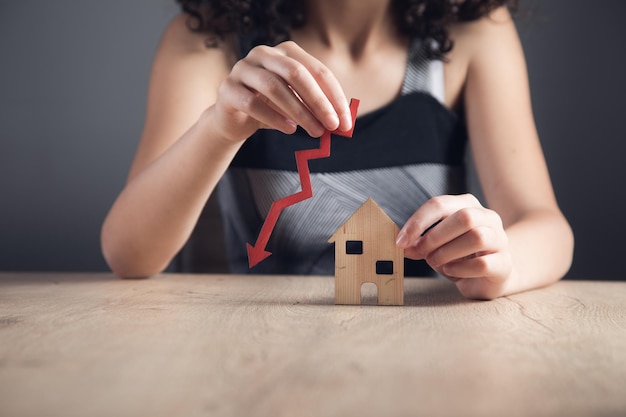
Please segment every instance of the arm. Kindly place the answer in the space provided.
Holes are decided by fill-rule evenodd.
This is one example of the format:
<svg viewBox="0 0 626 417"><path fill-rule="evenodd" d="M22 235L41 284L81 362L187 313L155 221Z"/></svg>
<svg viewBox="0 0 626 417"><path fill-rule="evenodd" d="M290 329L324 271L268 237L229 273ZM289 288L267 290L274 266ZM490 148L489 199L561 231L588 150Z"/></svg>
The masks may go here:
<svg viewBox="0 0 626 417"><path fill-rule="evenodd" d="M238 143L230 144L220 138L211 128L211 114L206 111L216 100L219 83L227 77L230 57L224 48L207 49L204 45L204 36L190 33L186 28L184 16L179 16L169 26L163 36L156 55L150 79L145 125L126 185L111 209L103 225L101 235L102 250L109 265L116 274L123 277L148 276L163 270L183 245L193 228L209 195L238 148Z"/></svg>
<svg viewBox="0 0 626 417"><path fill-rule="evenodd" d="M453 280L464 295L474 298L492 298L547 285L560 279L570 267L573 249L573 235L556 202L533 119L525 61L516 30L507 10L501 7L489 17L468 25L461 30L465 40L458 43L468 50L469 56L464 99L471 147L481 185L490 210L483 208L473 196L448 196L434 199L420 208L403 229L415 244L406 251L410 257L424 258L438 271ZM419 234L429 225L443 217L442 223L420 239Z"/></svg>
<svg viewBox="0 0 626 417"><path fill-rule="evenodd" d="M101 240L104 256L115 274L124 277L148 276L163 270L187 240L207 200L243 142L259 128L274 128L290 134L300 125L313 136L320 136L325 128L350 130L352 121L347 101L336 79L325 66L290 41L275 47L256 47L245 58L235 63L234 48L227 42L220 48L205 48L205 35L194 34L187 30L184 15L174 20L165 33L156 56L150 83L145 127L126 185L112 207L102 227Z"/></svg>

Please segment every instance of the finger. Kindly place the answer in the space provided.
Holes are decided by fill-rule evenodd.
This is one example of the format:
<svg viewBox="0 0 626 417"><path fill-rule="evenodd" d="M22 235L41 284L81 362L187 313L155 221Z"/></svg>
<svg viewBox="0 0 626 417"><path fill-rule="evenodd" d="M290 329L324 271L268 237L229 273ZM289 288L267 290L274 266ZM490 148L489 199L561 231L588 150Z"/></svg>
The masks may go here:
<svg viewBox="0 0 626 417"><path fill-rule="evenodd" d="M295 132L296 128L296 124L278 112L268 105L266 99L262 96L227 78L220 88L223 97L223 101L226 108L230 108L250 116L264 126L276 129L287 134L291 134Z"/></svg>
<svg viewBox="0 0 626 417"><path fill-rule="evenodd" d="M426 261L433 267L438 267L448 263L460 260L473 258L476 253L491 253L497 251L501 246L501 239L498 233L492 228L485 226L480 226L471 229L465 233L453 238L441 245L434 244L435 249L427 254ZM448 239L447 235L444 239Z"/></svg>
<svg viewBox="0 0 626 417"><path fill-rule="evenodd" d="M436 230L442 228L442 224L438 225L431 230L425 233L428 228L435 223L443 220L452 214L465 207L481 207L480 203L472 194L466 194L462 195L444 195L431 198L418 209L407 221L399 233L396 242L398 246L406 249L416 244L420 238L430 235Z"/></svg>
<svg viewBox="0 0 626 417"><path fill-rule="evenodd" d="M503 280L494 281L486 278L468 279L458 278L460 279L454 279L450 278L455 284L460 293L467 298L485 300L492 300L504 294L507 281Z"/></svg>
<svg viewBox="0 0 626 417"><path fill-rule="evenodd" d="M291 87L299 98L310 110L317 119L329 130L334 130L340 127L339 113L334 106L341 107L341 102L351 120L347 100L343 94L338 82L329 69L292 42L285 42L274 48L264 47L256 47L248 54L248 59L253 63L277 74ZM337 101L337 89L339 92L341 101Z"/></svg>
<svg viewBox="0 0 626 417"><path fill-rule="evenodd" d="M447 217L436 227L418 239L414 245L414 254L422 258L426 258L431 265L438 266L450 261L476 252L491 251L504 244L506 238L500 218L494 211L480 207L471 207L461 209Z"/></svg>
<svg viewBox="0 0 626 417"><path fill-rule="evenodd" d="M283 46L287 52L288 56L292 57L303 64L308 70L322 90L324 94L329 100L339 118L339 124L334 128L343 131L349 131L352 127L352 116L349 107L349 102L343 91L339 82L331 71L324 64L301 48L295 42L285 42ZM328 130L335 130L330 128Z"/></svg>
<svg viewBox="0 0 626 417"><path fill-rule="evenodd" d="M499 253L491 253L464 259L459 261L449 263L442 266L441 271L448 277L460 279L487 278L492 281L504 280L510 273L511 269L511 265L503 254Z"/></svg>
<svg viewBox="0 0 626 417"><path fill-rule="evenodd" d="M237 68L234 72L234 78L239 80L246 87L264 96L270 106L276 111L284 115L289 119L302 126L310 136L317 137L321 136L325 130L324 126L320 123L307 107L299 100L292 90L282 78L267 69L251 65L247 62L241 61L236 64Z"/></svg>

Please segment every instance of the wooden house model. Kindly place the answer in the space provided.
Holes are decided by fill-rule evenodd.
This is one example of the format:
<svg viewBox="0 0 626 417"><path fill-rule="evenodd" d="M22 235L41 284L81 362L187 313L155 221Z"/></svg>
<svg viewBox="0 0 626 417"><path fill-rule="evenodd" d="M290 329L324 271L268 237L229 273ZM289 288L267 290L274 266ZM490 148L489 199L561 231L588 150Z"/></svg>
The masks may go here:
<svg viewBox="0 0 626 417"><path fill-rule="evenodd" d="M399 228L375 202L371 197L329 238L329 243L335 242L335 304L361 304L361 288L364 283L374 283L377 287L378 305L403 305L404 289L404 251L395 244Z"/></svg>

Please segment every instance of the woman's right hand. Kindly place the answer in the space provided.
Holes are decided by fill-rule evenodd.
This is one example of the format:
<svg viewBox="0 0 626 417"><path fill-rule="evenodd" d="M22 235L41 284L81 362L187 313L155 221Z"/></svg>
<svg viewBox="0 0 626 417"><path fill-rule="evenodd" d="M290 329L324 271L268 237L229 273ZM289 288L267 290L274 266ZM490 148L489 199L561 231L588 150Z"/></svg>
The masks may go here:
<svg viewBox="0 0 626 417"><path fill-rule="evenodd" d="M275 129L287 134L293 134L299 124L311 137L320 137L326 129L348 131L352 126L352 119L347 99L338 81L328 68L293 42L288 40L274 47L258 46L252 49L247 56L236 63L229 75L220 85L217 100L213 108L213 125L223 137L233 142L243 141L260 128Z"/></svg>

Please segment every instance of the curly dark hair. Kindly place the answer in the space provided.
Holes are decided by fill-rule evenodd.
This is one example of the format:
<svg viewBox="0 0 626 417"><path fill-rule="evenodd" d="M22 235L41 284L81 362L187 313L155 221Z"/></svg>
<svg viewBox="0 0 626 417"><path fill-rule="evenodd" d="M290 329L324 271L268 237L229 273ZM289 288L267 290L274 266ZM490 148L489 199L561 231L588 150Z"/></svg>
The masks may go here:
<svg viewBox="0 0 626 417"><path fill-rule="evenodd" d="M305 0L175 0L189 17L188 24L189 30L207 34L207 46L216 46L227 36L232 35L249 37L253 45L263 44L275 45L290 38L290 30L302 26L306 21ZM398 29L406 36L434 40L430 53L433 58L441 58L452 49L453 43L449 36L448 29L449 25L456 22L465 22L479 19L498 7L506 5L513 10L517 8L518 0L392 0L391 5L395 16Z"/></svg>

